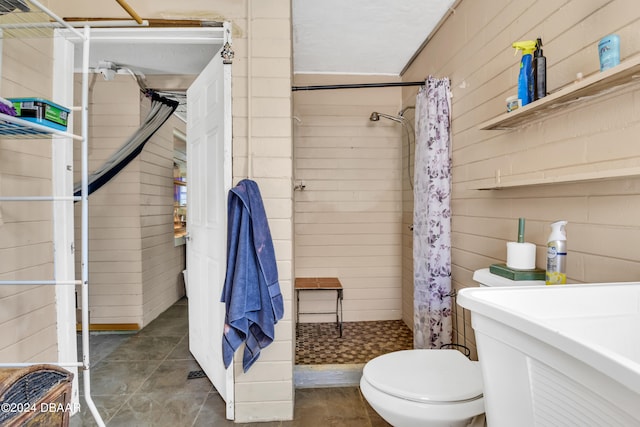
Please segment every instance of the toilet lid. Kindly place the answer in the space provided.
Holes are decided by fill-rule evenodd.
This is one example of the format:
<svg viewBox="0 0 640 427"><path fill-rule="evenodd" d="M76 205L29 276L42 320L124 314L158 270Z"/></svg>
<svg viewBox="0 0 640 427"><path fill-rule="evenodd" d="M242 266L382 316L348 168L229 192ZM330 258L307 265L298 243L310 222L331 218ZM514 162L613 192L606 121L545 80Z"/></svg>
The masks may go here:
<svg viewBox="0 0 640 427"><path fill-rule="evenodd" d="M472 362L457 350L404 350L383 355L376 358L367 363L363 370L363 376L372 386L385 393L403 399L425 403L454 402L475 399L482 396L483 385L481 373L478 362Z"/></svg>

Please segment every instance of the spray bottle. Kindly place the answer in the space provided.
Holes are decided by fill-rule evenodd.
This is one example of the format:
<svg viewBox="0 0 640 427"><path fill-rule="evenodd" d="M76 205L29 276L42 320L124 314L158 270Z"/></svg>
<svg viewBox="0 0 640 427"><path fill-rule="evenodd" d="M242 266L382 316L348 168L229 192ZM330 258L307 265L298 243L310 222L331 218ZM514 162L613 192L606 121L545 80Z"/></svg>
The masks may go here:
<svg viewBox="0 0 640 427"><path fill-rule="evenodd" d="M533 59L533 54L536 49L537 42L532 40L515 42L511 45L517 50L522 50L522 55L518 79L518 97L521 101L523 107L534 100L534 78L532 61Z"/></svg>
<svg viewBox="0 0 640 427"><path fill-rule="evenodd" d="M534 93L534 100L540 99L546 96L547 89L546 80L546 58L543 54L542 45L542 39L537 37L536 48L533 57L534 85L535 88Z"/></svg>
<svg viewBox="0 0 640 427"><path fill-rule="evenodd" d="M567 221L557 221L551 224L551 228L552 230L547 242L547 256L546 279L546 285L566 284L566 257L567 253L566 242L566 235L565 226L567 225Z"/></svg>

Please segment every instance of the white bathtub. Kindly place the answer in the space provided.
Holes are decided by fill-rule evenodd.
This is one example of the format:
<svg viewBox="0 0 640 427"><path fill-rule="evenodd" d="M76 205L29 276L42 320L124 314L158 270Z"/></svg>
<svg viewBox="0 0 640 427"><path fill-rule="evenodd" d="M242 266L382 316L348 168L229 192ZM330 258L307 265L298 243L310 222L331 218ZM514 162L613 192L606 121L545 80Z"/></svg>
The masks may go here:
<svg viewBox="0 0 640 427"><path fill-rule="evenodd" d="M612 283L608 284L569 285L539 287L471 288L460 290L457 299L458 304L471 311L472 324L475 331L479 359L484 379L484 394L487 419L489 427L507 427L572 425L577 426L640 426L640 283Z"/></svg>

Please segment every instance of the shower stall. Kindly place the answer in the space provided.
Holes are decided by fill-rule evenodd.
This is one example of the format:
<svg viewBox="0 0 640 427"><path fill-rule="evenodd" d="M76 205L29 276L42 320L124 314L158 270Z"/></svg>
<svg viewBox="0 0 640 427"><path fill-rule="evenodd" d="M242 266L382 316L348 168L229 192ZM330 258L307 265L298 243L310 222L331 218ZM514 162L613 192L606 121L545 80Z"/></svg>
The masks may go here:
<svg viewBox="0 0 640 427"><path fill-rule="evenodd" d="M358 372L367 361L381 354L412 347L412 330L403 319L402 258L404 232L401 225L403 220L403 188L410 185L404 169L403 153L413 141L411 124L406 118L387 115L383 111L398 111L397 101L401 88L363 88L358 90L294 91L294 165L295 247L296 277L338 277L344 289L344 330L341 338L332 315L301 315L296 330L296 373L306 369L319 369L326 378L333 372L341 372L341 378L348 372ZM335 292L307 292L300 295L300 312L335 310ZM365 108L359 98L372 95L377 101ZM373 109L381 113L370 114Z"/></svg>
<svg viewBox="0 0 640 427"><path fill-rule="evenodd" d="M344 333L341 339L330 315L302 315L296 329L296 369L319 365L327 376L327 367L339 365L356 368L377 355L413 347L413 328L414 322L412 245L415 126L413 102L407 102L404 107L397 105L404 93L401 87L373 85L349 85L301 86L307 82L317 82L313 76L295 76L298 90L294 89L294 151L295 277L338 277L344 289ZM301 311L330 311L335 303L335 293L309 293L300 299ZM315 88L335 90L316 92ZM399 111L395 116L384 111Z"/></svg>

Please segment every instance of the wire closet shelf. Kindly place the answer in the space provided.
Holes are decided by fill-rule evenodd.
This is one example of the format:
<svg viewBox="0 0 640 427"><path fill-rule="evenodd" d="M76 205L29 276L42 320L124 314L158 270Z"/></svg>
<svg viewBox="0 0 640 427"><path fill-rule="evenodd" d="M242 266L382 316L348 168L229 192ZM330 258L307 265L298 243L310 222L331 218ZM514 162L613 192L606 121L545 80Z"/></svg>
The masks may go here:
<svg viewBox="0 0 640 427"><path fill-rule="evenodd" d="M36 0L0 0L0 37L4 40L15 39L24 40L50 38L61 36L55 29L65 29L65 38L76 43L82 43L82 105L80 109L81 115L81 136L61 131L5 114L0 114L0 139L30 139L63 138L81 143L81 153L80 158L82 187L80 199L69 196L50 196L0 197L1 202L20 202L24 201L41 202L79 201L81 205L81 222L80 226L81 250L80 260L81 268L81 280L42 280L0 281L0 285L80 285L82 290L81 310L82 314L82 361L69 361L22 363L0 363L0 368L13 367L23 367L42 364L49 364L64 367L77 367L83 369L84 399L90 412L99 427L105 424L91 397L90 376L88 297L88 142L86 136L88 132L88 75L90 40L90 26L85 26L82 32L64 21L53 12ZM75 311L68 316L75 318ZM73 257L73 250L68 256ZM52 44L47 47L52 50Z"/></svg>
<svg viewBox="0 0 640 427"><path fill-rule="evenodd" d="M79 40L84 40L88 37L82 32L68 24L39 2L35 0L0 0L0 39L18 39L22 40L33 39L50 39L56 35L55 29L64 29L69 30L71 35ZM83 140L82 136L54 129L5 114L0 113L0 137L5 138L34 139L49 137L71 138L78 141Z"/></svg>

